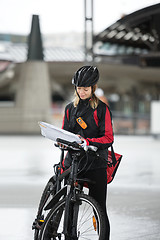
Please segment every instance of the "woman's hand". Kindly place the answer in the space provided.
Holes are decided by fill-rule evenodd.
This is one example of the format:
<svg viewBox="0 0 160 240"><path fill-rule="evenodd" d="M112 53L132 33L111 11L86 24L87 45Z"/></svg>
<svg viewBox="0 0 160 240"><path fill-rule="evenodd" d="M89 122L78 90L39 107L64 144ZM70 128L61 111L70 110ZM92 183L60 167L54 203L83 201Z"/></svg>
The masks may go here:
<svg viewBox="0 0 160 240"><path fill-rule="evenodd" d="M81 143L78 144L85 149L87 148L87 143L86 139L79 135L77 136L81 139Z"/></svg>
<svg viewBox="0 0 160 240"><path fill-rule="evenodd" d="M58 144L59 148L66 149L68 148L64 145L58 142L57 141L57 146Z"/></svg>

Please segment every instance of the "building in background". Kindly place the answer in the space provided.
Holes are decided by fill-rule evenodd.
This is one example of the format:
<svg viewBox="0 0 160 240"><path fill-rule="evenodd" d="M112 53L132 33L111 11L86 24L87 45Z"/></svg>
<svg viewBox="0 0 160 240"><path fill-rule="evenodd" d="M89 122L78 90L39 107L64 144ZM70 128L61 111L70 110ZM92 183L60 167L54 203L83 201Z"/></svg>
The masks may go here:
<svg viewBox="0 0 160 240"><path fill-rule="evenodd" d="M102 88L112 111L115 129L115 133L120 134L150 134L151 108L151 104L153 100L160 101L160 48L159 44L160 40L160 26L160 4L154 5L125 16L109 27L94 37L93 53L94 59L94 63L99 68L100 76L99 88ZM54 37L42 35L44 60L37 62L38 71L42 72L42 62L45 62L45 69L42 74L46 71L49 90L47 96L50 107L50 121L54 124L59 124L62 118L64 102L69 101L73 93L73 89L71 83L72 76L77 69L85 63L85 52L83 44L83 34L67 34L63 36L63 42L60 41L61 37L53 35ZM16 113L14 108L18 103L18 90L21 84L23 87L29 83L27 79L23 82L22 75L27 67L28 41L28 36L20 36L16 35L0 34L0 129L0 133L27 133L27 123L31 117L29 110L30 103L28 106L28 111L22 119L26 119L26 124L21 131L17 129L22 125L18 124L16 129L14 128L17 116L21 117L23 115L20 109ZM36 101L37 107L41 108L41 99L45 98L45 91L41 84L37 79L36 87L31 85L31 89L30 102ZM35 133L39 132L38 126L31 129L30 133ZM40 89L39 100L33 100L37 94L38 88ZM10 128L4 127L8 121ZM39 118L44 114L42 114L36 117ZM31 112L36 114L36 111Z"/></svg>

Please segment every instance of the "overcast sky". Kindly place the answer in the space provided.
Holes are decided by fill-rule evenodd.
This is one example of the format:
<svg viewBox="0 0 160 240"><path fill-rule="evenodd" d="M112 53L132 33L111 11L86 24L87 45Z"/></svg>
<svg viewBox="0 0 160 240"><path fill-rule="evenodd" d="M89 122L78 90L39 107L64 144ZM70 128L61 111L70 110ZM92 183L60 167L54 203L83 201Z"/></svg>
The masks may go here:
<svg viewBox="0 0 160 240"><path fill-rule="evenodd" d="M44 34L61 32L78 31L84 31L84 0L0 0L0 33L7 33L26 34L30 33L31 19L32 14L37 14L40 16L40 20L41 30ZM135 11L139 9L153 4L160 3L160 1L154 0L94 0L94 31L99 32L120 18L122 14L128 14Z"/></svg>

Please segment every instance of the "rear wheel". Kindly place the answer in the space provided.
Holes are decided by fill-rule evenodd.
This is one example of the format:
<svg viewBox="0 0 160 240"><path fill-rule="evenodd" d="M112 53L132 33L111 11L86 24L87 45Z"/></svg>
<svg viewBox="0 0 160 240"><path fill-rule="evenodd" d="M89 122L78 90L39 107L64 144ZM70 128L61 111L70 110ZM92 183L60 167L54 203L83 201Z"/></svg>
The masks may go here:
<svg viewBox="0 0 160 240"><path fill-rule="evenodd" d="M82 194L78 194L76 197L76 201L71 203L71 208L68 215L68 224L66 232L64 236L64 229L63 225L64 223L65 203L65 199L61 200L48 214L42 227L39 240L82 240L86 239L99 240L104 240L105 228L105 222L103 213L100 207L95 200L91 197L87 195Z"/></svg>

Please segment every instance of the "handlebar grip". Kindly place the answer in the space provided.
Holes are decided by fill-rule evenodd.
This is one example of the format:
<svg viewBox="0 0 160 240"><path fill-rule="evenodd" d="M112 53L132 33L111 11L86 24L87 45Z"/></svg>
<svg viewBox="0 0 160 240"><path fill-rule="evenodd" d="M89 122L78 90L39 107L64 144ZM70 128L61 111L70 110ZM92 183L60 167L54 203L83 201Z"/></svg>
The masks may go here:
<svg viewBox="0 0 160 240"><path fill-rule="evenodd" d="M75 142L70 142L66 140L60 139L62 138L57 138L56 141L69 147L77 148L80 149L81 148L79 144L78 143L74 141Z"/></svg>

